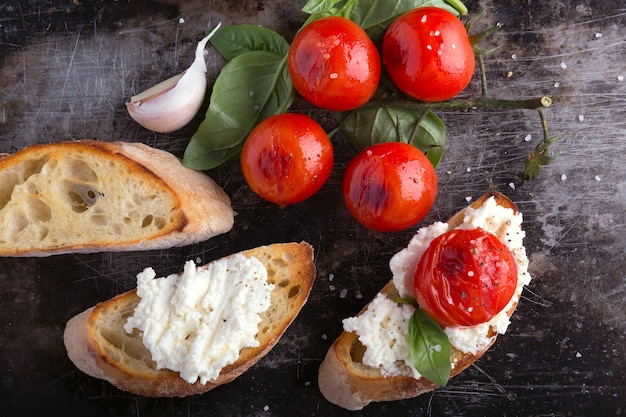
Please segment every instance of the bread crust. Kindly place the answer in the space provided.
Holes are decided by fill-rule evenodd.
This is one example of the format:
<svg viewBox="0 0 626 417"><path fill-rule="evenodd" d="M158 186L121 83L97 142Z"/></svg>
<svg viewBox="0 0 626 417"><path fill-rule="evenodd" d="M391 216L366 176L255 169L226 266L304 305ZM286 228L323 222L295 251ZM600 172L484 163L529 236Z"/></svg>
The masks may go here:
<svg viewBox="0 0 626 417"><path fill-rule="evenodd" d="M313 248L306 242L267 245L242 252L247 257L255 256L268 268L268 280L276 285L271 295L271 305L288 304L267 332L257 334L258 347L242 349L236 362L223 368L217 378L204 384L198 382L191 384L180 377L179 373L164 369L157 370L153 362L147 366L145 362L133 365L133 360L122 347L135 343L136 355L150 357L149 351L142 345L138 347L137 338L129 336L122 327L126 317L131 315L140 300L134 289L88 309L70 319L67 323L64 334L64 341L69 358L83 372L94 377L107 380L119 389L138 395L153 397L181 397L203 393L231 381L243 373L269 352L279 340L307 300L315 278L316 270L313 261ZM120 315L119 326L112 334L102 335L97 331L102 327L100 323L111 315ZM262 320L259 329L268 322Z"/></svg>
<svg viewBox="0 0 626 417"><path fill-rule="evenodd" d="M49 153L51 158L63 159L70 152L83 152L101 158L103 162L114 160L124 165L132 175L145 178L157 187L166 189L176 198L179 211L170 225L159 232L147 238L140 239L129 235L127 240L114 243L101 241L96 237L87 238L79 244L62 243L55 246L34 247L23 250L12 248L0 249L0 256L45 256L68 253L89 253L106 251L153 250L186 245L207 240L212 237L229 231L234 223L234 216L229 197L215 181L203 173L184 167L178 158L168 152L150 147L141 143L117 142L107 142L85 139L83 140L34 145L0 159L0 171L8 168L30 158Z"/></svg>
<svg viewBox="0 0 626 417"><path fill-rule="evenodd" d="M330 347L325 358L320 366L318 376L318 384L321 391L327 400L339 406L349 410L360 410L371 402L391 401L412 398L436 389L437 385L423 378L416 379L408 376L396 376L386 377L376 368L368 367L358 361L364 349L355 332L349 332L343 331ZM451 359L454 365L450 376L454 377L472 364L482 356L496 340L496 333L490 329L487 336L491 337L490 344L476 354L464 353L451 346ZM493 197L498 205L513 209L516 214L518 210L513 202L501 193L494 191L489 191L469 206L475 208L480 207L488 198ZM465 210L461 210L448 220L450 230L462 224ZM391 279L380 292L386 295L391 299L398 297L397 291ZM517 303L506 313L511 317ZM367 305L358 313L361 314L367 310Z"/></svg>

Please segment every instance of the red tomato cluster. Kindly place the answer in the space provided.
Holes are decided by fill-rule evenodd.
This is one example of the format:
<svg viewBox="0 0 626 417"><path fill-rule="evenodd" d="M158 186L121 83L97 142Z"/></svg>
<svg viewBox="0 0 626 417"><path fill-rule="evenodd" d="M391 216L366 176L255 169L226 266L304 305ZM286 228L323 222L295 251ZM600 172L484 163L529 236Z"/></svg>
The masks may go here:
<svg viewBox="0 0 626 417"><path fill-rule="evenodd" d="M305 99L315 106L332 111L349 111L370 101L378 86L381 74L381 59L376 47L364 30L351 20L339 17L328 17L316 20L302 28L292 42L287 59L287 68L294 87ZM437 101L451 98L465 88L474 71L474 57L466 30L458 18L446 10L434 7L421 7L400 17L389 27L382 44L382 61L395 85L409 96L425 101ZM343 192L348 211L363 225L375 231L399 231L417 224L428 212L434 203L437 192L437 177L433 166L420 150L412 146L397 142L373 145L360 153L349 165L344 173ZM262 197L283 206L302 201L317 192L328 178L332 169L333 157L332 145L322 128L305 115L288 114L267 119L257 126L245 143L241 158L244 176L251 189Z"/></svg>

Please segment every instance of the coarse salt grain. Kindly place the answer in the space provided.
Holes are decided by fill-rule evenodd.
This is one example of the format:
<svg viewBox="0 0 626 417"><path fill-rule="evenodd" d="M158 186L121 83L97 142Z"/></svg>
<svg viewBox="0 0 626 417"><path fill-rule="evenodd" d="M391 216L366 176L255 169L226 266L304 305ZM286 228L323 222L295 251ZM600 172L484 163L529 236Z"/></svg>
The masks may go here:
<svg viewBox="0 0 626 417"><path fill-rule="evenodd" d="M342 289L340 293L340 298L346 298L348 291L347 289Z"/></svg>
<svg viewBox="0 0 626 417"><path fill-rule="evenodd" d="M584 115L579 115L578 118L579 121L584 121Z"/></svg>
<svg viewBox="0 0 626 417"><path fill-rule="evenodd" d="M620 75L618 77L617 75L617 79L618 81L622 81L624 80L624 76Z"/></svg>
<svg viewBox="0 0 626 417"><path fill-rule="evenodd" d="M532 137L532 136L533 135L529 134L525 136L524 141L527 142L531 141Z"/></svg>
<svg viewBox="0 0 626 417"><path fill-rule="evenodd" d="M508 184L510 188L514 190L516 188L514 183L512 182Z"/></svg>
<svg viewBox="0 0 626 417"><path fill-rule="evenodd" d="M554 85L555 89L556 88L560 87L560 83L559 82L555 82Z"/></svg>
<svg viewBox="0 0 626 417"><path fill-rule="evenodd" d="M566 69L567 68L567 64L565 62L561 62L560 66L562 69Z"/></svg>
<svg viewBox="0 0 626 417"><path fill-rule="evenodd" d="M601 181L601 176L599 175L597 175L593 178L597 181Z"/></svg>
<svg viewBox="0 0 626 417"><path fill-rule="evenodd" d="M563 181L567 180L567 176L564 174L562 174L561 177L561 181Z"/></svg>
<svg viewBox="0 0 626 417"><path fill-rule="evenodd" d="M472 199L472 197L470 196L466 196L465 198L466 202L470 202Z"/></svg>

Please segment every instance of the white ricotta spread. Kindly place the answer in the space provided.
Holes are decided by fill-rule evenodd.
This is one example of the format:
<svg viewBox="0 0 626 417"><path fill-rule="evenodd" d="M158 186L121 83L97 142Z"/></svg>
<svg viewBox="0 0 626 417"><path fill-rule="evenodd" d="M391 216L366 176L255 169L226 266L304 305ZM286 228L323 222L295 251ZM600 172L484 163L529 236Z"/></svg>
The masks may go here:
<svg viewBox="0 0 626 417"><path fill-rule="evenodd" d="M258 259L238 254L197 268L192 260L185 264L183 273L157 278L153 268L147 268L137 276L137 294L142 299L123 328L130 334L135 328L141 332L144 345L148 348L158 368L164 368L179 372L181 377L189 383L194 383L199 379L202 385L218 376L222 368L236 361L242 348L259 346L259 342L255 339L261 319L259 314L269 309L271 292L274 286L267 281L267 270Z"/></svg>
<svg viewBox="0 0 626 417"><path fill-rule="evenodd" d="M497 333L505 333L510 320L506 313L514 303L518 301L524 286L529 284L531 278L528 272L528 261L523 241L525 234L521 228L522 214L496 204L495 200L492 196L480 207L475 209L470 207L465 210L463 223L456 228L461 229L473 229L479 227L496 235L511 251L517 264L518 272L518 280L516 290L509 304L488 322L473 326L448 327L444 329L452 346L465 353L475 354L488 346L492 339L487 336L490 327ZM366 348L363 363L369 366L380 368L383 375L408 374L416 378L420 376L411 364L407 342L408 321L413 311L413 307L398 304L381 294L375 298L385 298L387 302L377 301L370 304L365 312L358 316L344 320L344 330L356 332L360 341ZM413 274L425 250L436 237L448 231L448 223L436 222L430 226L419 229L406 248L394 255L390 261L390 266L393 276L393 282L401 297L414 297L413 288ZM376 323L393 323L392 330L383 326L377 326ZM403 363L409 367L397 366ZM378 331L379 335L370 335Z"/></svg>

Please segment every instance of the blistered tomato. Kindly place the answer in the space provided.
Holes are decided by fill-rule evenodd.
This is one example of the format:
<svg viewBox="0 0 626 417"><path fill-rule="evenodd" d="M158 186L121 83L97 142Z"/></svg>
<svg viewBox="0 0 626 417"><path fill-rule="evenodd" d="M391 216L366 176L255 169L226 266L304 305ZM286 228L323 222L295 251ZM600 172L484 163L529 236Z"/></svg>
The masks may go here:
<svg viewBox="0 0 626 417"><path fill-rule="evenodd" d="M383 38L382 51L383 63L395 85L406 94L420 101L437 102L452 98L466 88L473 76L475 68L475 58L466 28L458 18L447 10L437 7L420 7L401 16L392 23Z"/></svg>
<svg viewBox="0 0 626 417"><path fill-rule="evenodd" d="M345 18L333 16L316 20L302 28L295 37L290 47L288 58L288 70L295 89L310 103L321 108L336 111L345 111L353 109L365 103L373 96L379 82L381 69L380 56L374 44L362 28L354 22Z"/></svg>
<svg viewBox="0 0 626 417"><path fill-rule="evenodd" d="M321 188L330 176L334 159L334 150L329 137L320 125L308 116L300 114L281 114L264 119L249 135L243 147L240 160L244 177L250 188L261 197L283 207L308 199Z"/></svg>
<svg viewBox="0 0 626 417"><path fill-rule="evenodd" d="M416 300L421 308L442 326L471 326L489 321L509 303L517 287L517 266L512 253L498 237L480 228L468 230L452 230L434 239L421 258L414 274L414 288Z"/></svg>
<svg viewBox="0 0 626 417"><path fill-rule="evenodd" d="M399 231L413 226L426 216L435 202L438 186L437 176L434 167L421 150L409 144L398 142L388 142L373 145L360 152L348 165L344 173L343 184L343 193L346 206L354 218L369 229L376 231L388 232Z"/></svg>

